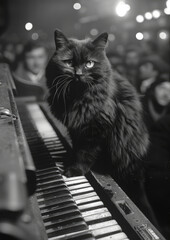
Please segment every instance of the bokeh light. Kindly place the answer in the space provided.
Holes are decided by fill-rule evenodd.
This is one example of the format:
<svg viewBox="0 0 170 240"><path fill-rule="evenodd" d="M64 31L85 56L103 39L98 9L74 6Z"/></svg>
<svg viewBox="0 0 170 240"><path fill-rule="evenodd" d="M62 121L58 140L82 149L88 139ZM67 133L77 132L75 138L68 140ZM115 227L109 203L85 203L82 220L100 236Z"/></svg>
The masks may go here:
<svg viewBox="0 0 170 240"><path fill-rule="evenodd" d="M166 8L165 7L164 12L166 15L170 15L170 9L168 8Z"/></svg>
<svg viewBox="0 0 170 240"><path fill-rule="evenodd" d="M147 20L151 20L152 18L152 14L149 12L147 12L145 13L145 17Z"/></svg>
<svg viewBox="0 0 170 240"><path fill-rule="evenodd" d="M111 33L108 35L108 39L111 43L112 42L115 40L115 35Z"/></svg>
<svg viewBox="0 0 170 240"><path fill-rule="evenodd" d="M73 8L76 10L80 10L81 8L81 4L79 3L74 3Z"/></svg>
<svg viewBox="0 0 170 240"><path fill-rule="evenodd" d="M90 34L93 36L96 36L97 35L99 31L95 28L94 28L90 30Z"/></svg>
<svg viewBox="0 0 170 240"><path fill-rule="evenodd" d="M144 37L143 33L139 32L137 33L136 34L136 39L138 40L142 40Z"/></svg>
<svg viewBox="0 0 170 240"><path fill-rule="evenodd" d="M116 13L119 17L124 17L128 12L131 8L129 7L131 6L122 1L120 1L117 5L115 9Z"/></svg>
<svg viewBox="0 0 170 240"><path fill-rule="evenodd" d="M35 32L36 33L33 33L31 37L33 41L34 40L38 40L39 36L39 34Z"/></svg>
<svg viewBox="0 0 170 240"><path fill-rule="evenodd" d="M136 17L136 21L140 23L142 23L144 21L144 17L141 15L139 15Z"/></svg>
<svg viewBox="0 0 170 240"><path fill-rule="evenodd" d="M31 22L27 22L25 25L25 29L28 31L29 31L33 28L33 24Z"/></svg>
<svg viewBox="0 0 170 240"><path fill-rule="evenodd" d="M167 0L166 3L167 8L170 9L170 0Z"/></svg>
<svg viewBox="0 0 170 240"><path fill-rule="evenodd" d="M159 10L155 10L152 12L152 16L156 19L160 17L161 16L161 12Z"/></svg>
<svg viewBox="0 0 170 240"><path fill-rule="evenodd" d="M167 39L167 35L168 36L166 32L162 31L159 33L160 40L161 39L163 40Z"/></svg>

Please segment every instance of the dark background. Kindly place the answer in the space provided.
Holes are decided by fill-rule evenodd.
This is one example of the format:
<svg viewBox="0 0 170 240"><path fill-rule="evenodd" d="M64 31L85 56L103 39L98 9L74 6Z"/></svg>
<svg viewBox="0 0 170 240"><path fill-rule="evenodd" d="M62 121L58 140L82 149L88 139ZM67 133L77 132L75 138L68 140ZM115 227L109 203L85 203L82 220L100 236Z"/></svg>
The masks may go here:
<svg viewBox="0 0 170 240"><path fill-rule="evenodd" d="M144 38L153 40L159 43L160 47L169 45L169 34L166 40L161 40L159 37L159 32L164 31L168 32L170 28L170 15L166 15L164 12L166 5L166 0L128 0L125 2L130 5L131 9L125 17L118 17L115 12L115 8L119 0L81 0L77 1L69 0L7 0L1 1L0 10L1 25L7 25L5 30L0 39L8 40L11 42L24 42L30 39L33 33L38 33L39 40L40 39L47 42L51 45L53 45L53 33L55 28L59 28L64 31L66 35L81 38L91 35L90 33L91 29L96 29L100 32L106 31L114 35L110 45L116 45L121 43L126 44L133 43L138 44L139 41L135 37L137 32L141 32L144 33ZM142 23L136 23L136 16L139 14L145 15L143 14L149 11L151 12L156 9L161 10L161 15L158 19L146 20ZM25 24L30 21L33 25L32 30L28 31L25 30ZM73 7L74 2L81 2L81 9L76 11ZM5 7L9 11L5 14ZM6 15L5 22L2 21ZM3 10L2 8L3 2L4 3Z"/></svg>

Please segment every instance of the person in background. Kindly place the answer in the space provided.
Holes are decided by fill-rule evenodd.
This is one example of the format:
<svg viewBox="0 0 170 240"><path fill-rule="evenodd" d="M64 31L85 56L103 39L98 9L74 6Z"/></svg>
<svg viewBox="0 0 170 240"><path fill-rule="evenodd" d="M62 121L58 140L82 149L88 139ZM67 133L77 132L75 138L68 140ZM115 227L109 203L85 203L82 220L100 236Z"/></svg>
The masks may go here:
<svg viewBox="0 0 170 240"><path fill-rule="evenodd" d="M146 166L145 187L148 199L152 207L162 231L166 238L170 240L170 181L170 114L168 113L157 121L153 125L150 130L150 146L147 157Z"/></svg>
<svg viewBox="0 0 170 240"><path fill-rule="evenodd" d="M119 74L125 77L126 75L126 70L124 64L122 60L122 56L119 53L115 52L108 52L107 55L111 64L113 70L117 71Z"/></svg>
<svg viewBox="0 0 170 240"><path fill-rule="evenodd" d="M144 40L146 41L141 41L142 57L146 57L145 58L149 57L153 58L157 58L158 54L158 48L157 43L153 42L155 41L149 40Z"/></svg>
<svg viewBox="0 0 170 240"><path fill-rule="evenodd" d="M138 72L138 66L140 59L140 54L138 49L136 48L130 48L126 50L125 57L125 64L126 72L126 76L130 83L136 88L137 88Z"/></svg>
<svg viewBox="0 0 170 240"><path fill-rule="evenodd" d="M169 67L162 59L157 56L158 57L150 58L152 57L145 58L140 62L139 67L139 80L137 88L140 94L145 94L147 90L151 85L153 83L161 76L168 74L169 68Z"/></svg>
<svg viewBox="0 0 170 240"><path fill-rule="evenodd" d="M44 45L43 45L40 43L32 41L31 41L27 43L24 48L23 53L22 61L19 63L17 68L14 74L15 74L15 76L35 84L40 84L43 88L45 84L45 68L47 63L48 57L47 50Z"/></svg>
<svg viewBox="0 0 170 240"><path fill-rule="evenodd" d="M1 54L2 54L1 57L1 62L6 63L9 65L10 69L14 69L13 68L15 61L15 47L13 43L12 43L6 42L8 43L4 43L2 47Z"/></svg>
<svg viewBox="0 0 170 240"><path fill-rule="evenodd" d="M18 64L16 64L17 67L13 74L14 79L17 91L18 97L33 97L35 100L42 101L45 99L47 92L46 83L45 70L48 58L48 55L46 47L42 44L38 42L34 41L29 41L24 47L23 52L21 57L18 57L20 60Z"/></svg>
<svg viewBox="0 0 170 240"><path fill-rule="evenodd" d="M150 130L153 124L163 117L169 112L170 106L170 78L159 77L155 79L155 80L147 90L142 100L144 109L144 116L146 124L148 128L148 130Z"/></svg>

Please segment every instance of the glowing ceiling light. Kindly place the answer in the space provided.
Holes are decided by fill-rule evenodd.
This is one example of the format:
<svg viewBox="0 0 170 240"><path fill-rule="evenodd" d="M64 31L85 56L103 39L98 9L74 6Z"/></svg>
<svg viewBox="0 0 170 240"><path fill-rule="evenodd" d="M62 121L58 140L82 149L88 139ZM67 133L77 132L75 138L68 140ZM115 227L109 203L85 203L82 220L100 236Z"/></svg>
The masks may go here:
<svg viewBox="0 0 170 240"><path fill-rule="evenodd" d="M80 10L81 8L81 4L79 3L74 3L73 8L76 10Z"/></svg>
<svg viewBox="0 0 170 240"><path fill-rule="evenodd" d="M130 5L126 4L124 1L120 1L117 5L115 9L116 13L119 17L124 17L128 12L131 8Z"/></svg>
<svg viewBox="0 0 170 240"><path fill-rule="evenodd" d="M144 21L144 17L141 15L139 15L136 17L136 21L140 23L142 23Z"/></svg>
<svg viewBox="0 0 170 240"><path fill-rule="evenodd" d="M166 15L170 15L170 8L166 8L165 7L164 12Z"/></svg>
<svg viewBox="0 0 170 240"><path fill-rule="evenodd" d="M147 20L151 20L152 18L152 14L149 12L147 12L145 13L145 17Z"/></svg>
<svg viewBox="0 0 170 240"><path fill-rule="evenodd" d="M152 12L152 16L157 19L158 18L161 16L161 12L159 10L155 10Z"/></svg>
<svg viewBox="0 0 170 240"><path fill-rule="evenodd" d="M92 36L96 36L98 34L98 30L95 28L94 28L90 30L90 33Z"/></svg>
<svg viewBox="0 0 170 240"><path fill-rule="evenodd" d="M162 32L159 33L159 35L160 39L164 40L167 39L168 36L167 33L162 31Z"/></svg>
<svg viewBox="0 0 170 240"><path fill-rule="evenodd" d="M33 28L33 24L31 22L27 22L25 25L25 29L28 31L29 31Z"/></svg>
<svg viewBox="0 0 170 240"><path fill-rule="evenodd" d="M39 34L35 32L36 33L33 33L31 37L33 41L34 40L37 40L39 38Z"/></svg>
<svg viewBox="0 0 170 240"><path fill-rule="evenodd" d="M108 40L111 41L111 42L115 40L115 35L113 34L109 34L108 36Z"/></svg>
<svg viewBox="0 0 170 240"><path fill-rule="evenodd" d="M136 34L136 39L138 40L142 40L144 37L143 33L139 32L137 33Z"/></svg>
<svg viewBox="0 0 170 240"><path fill-rule="evenodd" d="M167 8L170 9L170 0L167 0L166 3Z"/></svg>

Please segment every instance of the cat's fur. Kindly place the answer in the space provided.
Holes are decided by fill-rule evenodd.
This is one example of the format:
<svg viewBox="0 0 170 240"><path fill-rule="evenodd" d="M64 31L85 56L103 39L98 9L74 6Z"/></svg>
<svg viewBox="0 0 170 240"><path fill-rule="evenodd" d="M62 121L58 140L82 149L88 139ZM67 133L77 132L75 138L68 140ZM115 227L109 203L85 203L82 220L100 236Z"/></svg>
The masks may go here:
<svg viewBox="0 0 170 240"><path fill-rule="evenodd" d="M49 96L48 100L52 113L61 121L66 125L72 139L74 156L72 161L67 169L65 174L68 176L85 174L93 165L102 160L103 156L108 156L103 159L105 163L111 159L113 170L125 172L134 169L139 165L142 158L146 153L148 144L148 135L142 119L142 108L136 92L126 79L123 78L111 69L110 63L106 55L105 50L108 34L104 33L94 40L88 39L83 40L71 39L66 38L61 31L56 30L55 35L56 51L49 62L46 70L47 84L49 91ZM91 69L84 66L90 60L94 61L94 65Z"/></svg>

